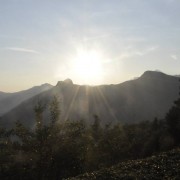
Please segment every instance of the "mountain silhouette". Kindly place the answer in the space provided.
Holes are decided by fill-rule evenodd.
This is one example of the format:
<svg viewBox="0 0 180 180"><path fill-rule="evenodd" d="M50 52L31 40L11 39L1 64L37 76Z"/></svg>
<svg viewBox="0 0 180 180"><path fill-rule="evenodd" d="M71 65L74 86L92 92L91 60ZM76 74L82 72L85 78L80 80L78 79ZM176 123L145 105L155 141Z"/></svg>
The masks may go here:
<svg viewBox="0 0 180 180"><path fill-rule="evenodd" d="M51 87L52 89L52 85L48 84L43 84L39 86L36 86L27 90L22 91L13 93L8 93L0 92L0 116L1 116L17 106L24 101L42 92L50 89Z"/></svg>
<svg viewBox="0 0 180 180"><path fill-rule="evenodd" d="M93 115L99 116L102 124L119 122L124 123L136 123L141 121L152 120L156 117L159 118L163 118L173 104L174 100L178 99L179 85L178 77L167 75L161 72L151 71L146 71L138 78L118 84L110 85L90 86L73 84L72 80L68 79L64 81L59 81L56 86L25 101L1 117L1 125L8 127L12 127L17 120L21 121L25 125L29 127L34 127L35 123L35 117L33 109L39 100L43 103L47 105L46 111L44 113L44 119L45 123L48 123L49 116L48 109L48 103L52 100L53 96L57 96L60 102L61 117L60 118L61 121L70 120L75 120L84 119L88 123L93 123Z"/></svg>

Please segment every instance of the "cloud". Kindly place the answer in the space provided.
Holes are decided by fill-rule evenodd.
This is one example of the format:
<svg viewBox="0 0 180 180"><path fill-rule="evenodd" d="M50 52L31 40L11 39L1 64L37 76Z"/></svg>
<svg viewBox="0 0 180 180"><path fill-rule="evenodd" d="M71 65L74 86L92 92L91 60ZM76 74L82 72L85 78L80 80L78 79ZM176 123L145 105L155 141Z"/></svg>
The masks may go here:
<svg viewBox="0 0 180 180"><path fill-rule="evenodd" d="M14 47L7 47L2 49L12 51L21 52L28 53L39 54L39 52L35 50L26 48Z"/></svg>
<svg viewBox="0 0 180 180"><path fill-rule="evenodd" d="M144 55L154 51L158 49L160 47L156 45L157 46L154 46L147 48L141 52L139 52L140 54L139 55L143 56Z"/></svg>
<svg viewBox="0 0 180 180"><path fill-rule="evenodd" d="M149 52L157 50L159 47L160 46L155 45L157 46L153 46L147 49L146 51Z"/></svg>
<svg viewBox="0 0 180 180"><path fill-rule="evenodd" d="M105 35L101 35L92 37L84 37L83 39L84 43L86 41L94 40L101 39L105 38L110 37L110 34L103 34Z"/></svg>
<svg viewBox="0 0 180 180"><path fill-rule="evenodd" d="M119 57L117 59L121 60L132 57L134 55L131 53L123 52L125 53L121 53Z"/></svg>
<svg viewBox="0 0 180 180"><path fill-rule="evenodd" d="M127 38L125 39L129 42L143 42L147 40L148 39L146 39L142 37L129 37L131 38Z"/></svg>
<svg viewBox="0 0 180 180"><path fill-rule="evenodd" d="M175 60L179 59L178 58L177 55L173 54L172 56L171 54L171 58Z"/></svg>
<svg viewBox="0 0 180 180"><path fill-rule="evenodd" d="M131 49L131 48L128 50L120 54L117 59L121 60L134 57L135 56L143 56L158 49L160 47L158 46L151 46L153 47L149 47L143 50Z"/></svg>
<svg viewBox="0 0 180 180"><path fill-rule="evenodd" d="M158 49L160 47L158 46L153 46L151 47L150 47L140 51L136 51L132 53L135 55L142 56L154 51Z"/></svg>

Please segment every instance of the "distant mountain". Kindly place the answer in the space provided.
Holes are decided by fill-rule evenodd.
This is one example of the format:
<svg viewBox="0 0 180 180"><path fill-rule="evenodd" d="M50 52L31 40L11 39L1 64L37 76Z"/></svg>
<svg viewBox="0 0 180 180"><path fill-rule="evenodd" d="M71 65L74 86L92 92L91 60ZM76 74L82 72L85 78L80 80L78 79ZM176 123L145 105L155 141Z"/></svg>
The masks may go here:
<svg viewBox="0 0 180 180"><path fill-rule="evenodd" d="M8 97L11 93L7 93L3 92L0 91L0 101L4 98Z"/></svg>
<svg viewBox="0 0 180 180"><path fill-rule="evenodd" d="M102 123L104 124L108 122L117 123L115 122L130 123L134 123L147 120L152 120L156 117L163 118L173 104L174 100L178 99L179 86L180 84L177 77L171 76L160 72L152 71L146 71L142 76L134 80L127 81L123 83L114 85L88 86L82 86L73 84L72 80L67 80L58 82L56 86L49 90L41 93L24 102L6 114L1 118L1 122L4 126L11 127L16 120L19 120L27 126L33 127L35 123L33 109L39 98L43 103L48 104L54 95L58 96L60 100L61 114L61 120L71 119L70 120L84 119L89 123L91 123L94 114L98 115ZM46 122L49 116L47 106L47 110L44 115Z"/></svg>
<svg viewBox="0 0 180 180"><path fill-rule="evenodd" d="M52 89L52 85L48 84L44 84L40 86L36 86L27 90L22 91L14 93L10 93L0 92L0 116L1 116L6 113L12 109L17 106L24 101L40 93L50 89L51 87Z"/></svg>

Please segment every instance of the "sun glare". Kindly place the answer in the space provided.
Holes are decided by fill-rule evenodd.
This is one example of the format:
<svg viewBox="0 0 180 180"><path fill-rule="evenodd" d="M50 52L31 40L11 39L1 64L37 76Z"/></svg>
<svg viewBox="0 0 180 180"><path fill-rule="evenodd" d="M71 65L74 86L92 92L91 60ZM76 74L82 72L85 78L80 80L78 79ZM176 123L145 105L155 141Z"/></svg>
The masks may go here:
<svg viewBox="0 0 180 180"><path fill-rule="evenodd" d="M75 75L79 79L84 83L88 83L95 84L102 78L102 59L99 53L95 51L88 51L80 50L82 51L78 51L77 56L74 60L73 63L73 67Z"/></svg>

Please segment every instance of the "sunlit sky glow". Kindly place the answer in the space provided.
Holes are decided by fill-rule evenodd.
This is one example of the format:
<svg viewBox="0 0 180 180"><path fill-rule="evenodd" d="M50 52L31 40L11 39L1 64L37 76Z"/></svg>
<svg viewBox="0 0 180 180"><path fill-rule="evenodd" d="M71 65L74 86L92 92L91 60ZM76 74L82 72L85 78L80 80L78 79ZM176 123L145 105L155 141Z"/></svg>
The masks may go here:
<svg viewBox="0 0 180 180"><path fill-rule="evenodd" d="M75 84L89 84L93 85L100 84L108 84L119 83L141 75L145 70L159 70L171 75L180 74L180 0L5 0L0 2L0 91L11 92L29 88L35 85L39 85L43 83L50 83L54 86L57 81L71 78Z"/></svg>

